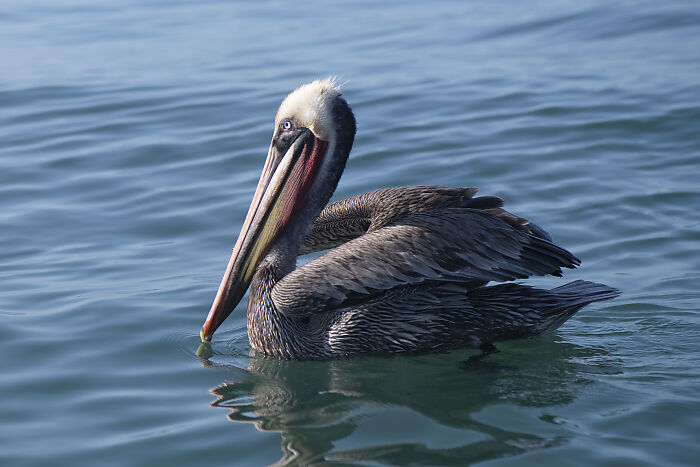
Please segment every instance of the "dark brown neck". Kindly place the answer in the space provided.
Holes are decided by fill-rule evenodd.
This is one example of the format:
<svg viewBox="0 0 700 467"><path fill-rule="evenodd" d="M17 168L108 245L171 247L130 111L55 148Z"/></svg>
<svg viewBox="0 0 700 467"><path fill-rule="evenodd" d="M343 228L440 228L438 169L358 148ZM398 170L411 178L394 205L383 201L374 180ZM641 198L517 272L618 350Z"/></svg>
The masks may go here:
<svg viewBox="0 0 700 467"><path fill-rule="evenodd" d="M336 125L336 140L334 145L333 154L328 154L329 159L324 171L318 174L315 182L307 195L304 205L290 224L257 268L251 283L247 313L248 334L252 346L257 350L284 358L320 358L327 349L315 348L328 341L322 334L325 329L321 322L326 318L314 316L310 319L301 319L283 315L276 309L271 297L272 290L276 283L296 268L296 260L305 236L311 229L314 220L330 200L343 171L353 143L356 127L354 116L350 108L342 97L338 97L334 102L333 115Z"/></svg>
<svg viewBox="0 0 700 467"><path fill-rule="evenodd" d="M319 358L324 354L324 350L319 347L324 340L320 332L323 330L307 319L299 319L284 315L276 309L271 298L272 289L279 279L278 266L273 255L268 255L264 261L259 265L253 278L249 291L249 298L246 316L248 336L252 347L259 351L285 359L300 359Z"/></svg>

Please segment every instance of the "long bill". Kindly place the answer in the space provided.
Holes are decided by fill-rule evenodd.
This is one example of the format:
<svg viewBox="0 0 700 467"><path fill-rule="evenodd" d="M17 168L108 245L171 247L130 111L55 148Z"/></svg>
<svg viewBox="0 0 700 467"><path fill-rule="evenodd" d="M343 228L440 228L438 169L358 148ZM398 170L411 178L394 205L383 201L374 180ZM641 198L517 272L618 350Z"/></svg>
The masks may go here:
<svg viewBox="0 0 700 467"><path fill-rule="evenodd" d="M210 342L214 332L235 308L242 298L249 286L256 268L292 220L303 204L309 189L315 178L326 154L329 143L318 138L309 129L302 129L284 154L280 152L273 140L251 204L242 228L235 245L214 301L200 333L202 342Z"/></svg>

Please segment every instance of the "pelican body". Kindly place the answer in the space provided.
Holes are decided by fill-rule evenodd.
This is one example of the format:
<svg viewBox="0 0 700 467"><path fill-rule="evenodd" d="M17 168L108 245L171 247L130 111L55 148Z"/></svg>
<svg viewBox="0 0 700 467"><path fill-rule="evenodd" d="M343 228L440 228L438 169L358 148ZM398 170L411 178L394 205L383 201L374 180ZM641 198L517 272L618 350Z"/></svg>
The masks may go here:
<svg viewBox="0 0 700 467"><path fill-rule="evenodd" d="M476 197L476 188L451 188L436 186L417 186L383 189L328 204L344 169L356 132L355 116L332 79L305 84L286 97L276 115L275 130L260 180L214 301L200 334L206 343L250 288L246 324L252 348L284 359L325 359L372 352L414 352L483 347L499 340L536 336L557 328L578 310L591 302L613 298L619 293L608 286L579 280L547 291L511 281L537 275L561 275L561 268L574 268L581 262L568 251L555 245L543 229L502 209L502 199L492 196ZM297 269L298 255L331 249Z"/></svg>

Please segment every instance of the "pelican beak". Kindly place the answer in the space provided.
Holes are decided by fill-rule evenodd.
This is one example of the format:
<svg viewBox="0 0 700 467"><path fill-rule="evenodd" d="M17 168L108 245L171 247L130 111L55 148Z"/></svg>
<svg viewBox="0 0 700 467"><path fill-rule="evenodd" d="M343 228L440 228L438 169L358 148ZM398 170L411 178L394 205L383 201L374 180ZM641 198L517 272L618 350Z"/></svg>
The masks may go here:
<svg viewBox="0 0 700 467"><path fill-rule="evenodd" d="M309 189L315 178L327 152L328 142L320 139L309 129L301 128L294 131L292 142L284 152L279 148L285 146L278 137L273 138L263 170L243 226L236 242L225 273L210 311L200 333L202 342L210 342L214 332L235 308L242 298L249 286L256 268L302 207Z"/></svg>

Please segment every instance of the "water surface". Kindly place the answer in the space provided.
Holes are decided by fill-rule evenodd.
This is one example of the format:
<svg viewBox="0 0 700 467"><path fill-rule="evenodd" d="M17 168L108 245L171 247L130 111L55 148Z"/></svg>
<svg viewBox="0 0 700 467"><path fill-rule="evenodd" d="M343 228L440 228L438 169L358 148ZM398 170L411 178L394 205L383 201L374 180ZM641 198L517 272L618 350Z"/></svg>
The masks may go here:
<svg viewBox="0 0 700 467"><path fill-rule="evenodd" d="M700 10L696 2L434 2L427 4L356 2L291 4L287 2L65 2L9 0L0 14L0 365L0 462L4 465L232 465L300 464L371 465L692 465L700 454L700 371L696 363L700 344ZM211 356L197 356L198 332L212 300L259 175L280 100L297 85L330 74L339 76L358 121L358 137L335 199L383 187L413 184L479 186L482 193L501 196L509 209L546 227L557 241L584 260L581 269L566 273L566 280L586 278L621 288L621 298L587 307L551 336L505 343L475 371L459 369L471 351L416 356L366 357L326 362L286 362L250 353L242 304L216 334ZM534 281L547 286L564 283L554 278Z"/></svg>

